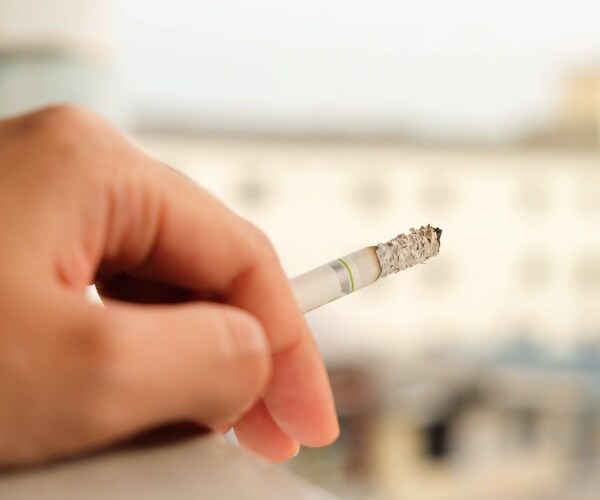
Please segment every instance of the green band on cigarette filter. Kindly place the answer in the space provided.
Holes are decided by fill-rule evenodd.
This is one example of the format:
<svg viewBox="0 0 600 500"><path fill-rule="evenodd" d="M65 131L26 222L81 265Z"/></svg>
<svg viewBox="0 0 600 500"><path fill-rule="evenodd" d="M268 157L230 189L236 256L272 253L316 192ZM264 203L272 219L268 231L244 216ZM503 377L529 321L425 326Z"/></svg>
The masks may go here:
<svg viewBox="0 0 600 500"><path fill-rule="evenodd" d="M347 272L349 276L351 285L351 290L350 290L352 293L355 289L355 285L353 276L350 268L346 262L340 258L340 259L337 260L343 265Z"/></svg>

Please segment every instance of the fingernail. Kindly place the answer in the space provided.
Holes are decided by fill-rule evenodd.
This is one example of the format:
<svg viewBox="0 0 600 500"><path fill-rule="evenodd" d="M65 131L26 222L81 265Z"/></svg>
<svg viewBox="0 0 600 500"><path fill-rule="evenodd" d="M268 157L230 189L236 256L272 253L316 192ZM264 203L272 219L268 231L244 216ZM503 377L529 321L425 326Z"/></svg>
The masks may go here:
<svg viewBox="0 0 600 500"><path fill-rule="evenodd" d="M258 321L247 315L241 315L233 321L229 332L229 336L231 340L232 348L235 354L249 354L253 353L264 352L268 350L268 343L263 329Z"/></svg>

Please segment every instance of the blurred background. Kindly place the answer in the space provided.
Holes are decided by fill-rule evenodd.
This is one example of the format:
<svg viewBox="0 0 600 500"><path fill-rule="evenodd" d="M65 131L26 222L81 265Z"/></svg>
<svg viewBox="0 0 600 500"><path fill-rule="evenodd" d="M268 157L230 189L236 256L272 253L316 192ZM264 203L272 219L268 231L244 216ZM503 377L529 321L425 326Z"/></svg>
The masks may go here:
<svg viewBox="0 0 600 500"><path fill-rule="evenodd" d="M200 183L268 232L290 277L361 247L387 240L413 226L431 223L445 230L440 255L427 264L385 280L307 315L330 371L343 431L339 441L325 450L304 450L287 467L345 498L435 500L504 499L592 499L600 492L600 6L596 0L409 1L306 0L294 3L271 0L0 0L0 117L52 103L68 101L88 105L127 130L150 151Z"/></svg>

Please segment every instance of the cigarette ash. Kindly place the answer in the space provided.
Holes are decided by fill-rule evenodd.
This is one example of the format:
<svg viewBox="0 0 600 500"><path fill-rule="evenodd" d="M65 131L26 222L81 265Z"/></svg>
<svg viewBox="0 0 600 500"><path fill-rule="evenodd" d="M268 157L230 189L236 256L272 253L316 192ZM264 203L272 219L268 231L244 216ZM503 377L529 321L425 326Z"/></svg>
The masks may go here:
<svg viewBox="0 0 600 500"><path fill-rule="evenodd" d="M409 234L401 234L386 243L381 243L377 245L376 252L382 269L380 277L384 277L390 274L398 272L415 265L420 264L439 253L442 230L431 226L432 225L423 226L418 229L411 228Z"/></svg>

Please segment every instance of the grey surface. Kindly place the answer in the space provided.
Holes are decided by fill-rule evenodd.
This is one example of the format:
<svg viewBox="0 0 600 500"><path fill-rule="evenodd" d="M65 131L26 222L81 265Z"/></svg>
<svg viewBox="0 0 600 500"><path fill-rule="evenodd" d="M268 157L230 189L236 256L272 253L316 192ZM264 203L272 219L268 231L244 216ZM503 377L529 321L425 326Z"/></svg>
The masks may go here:
<svg viewBox="0 0 600 500"><path fill-rule="evenodd" d="M113 500L130 499L287 499L332 500L334 497L302 481L280 467L270 466L217 437L212 435L191 438L175 443L151 447L115 451L38 469L0 474L0 500L109 499Z"/></svg>

